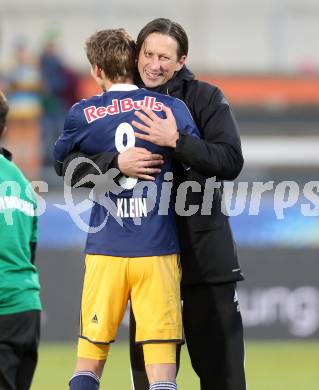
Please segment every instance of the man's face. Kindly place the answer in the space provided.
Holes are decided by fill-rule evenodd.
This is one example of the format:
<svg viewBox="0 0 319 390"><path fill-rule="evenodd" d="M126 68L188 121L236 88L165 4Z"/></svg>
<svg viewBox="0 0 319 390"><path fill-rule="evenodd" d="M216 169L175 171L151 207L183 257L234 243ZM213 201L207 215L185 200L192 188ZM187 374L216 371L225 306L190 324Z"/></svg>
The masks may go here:
<svg viewBox="0 0 319 390"><path fill-rule="evenodd" d="M143 44L140 51L138 61L138 70L141 78L146 87L150 88L154 88L164 84L173 77L175 71L179 71L185 62L186 56L182 56L179 60L177 56L177 51L178 45L176 40L170 36L159 33L153 33L148 35Z"/></svg>

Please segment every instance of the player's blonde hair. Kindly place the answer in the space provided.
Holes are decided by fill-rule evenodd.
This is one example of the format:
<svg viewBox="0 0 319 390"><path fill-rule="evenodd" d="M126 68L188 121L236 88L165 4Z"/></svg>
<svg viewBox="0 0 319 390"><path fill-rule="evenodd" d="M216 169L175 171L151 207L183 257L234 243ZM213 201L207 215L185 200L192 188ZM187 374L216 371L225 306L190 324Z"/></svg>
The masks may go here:
<svg viewBox="0 0 319 390"><path fill-rule="evenodd" d="M106 77L112 81L119 81L134 77L136 70L136 47L134 39L131 36L125 29L108 29L95 32L86 42L86 51L87 57L91 65L99 68L104 71Z"/></svg>

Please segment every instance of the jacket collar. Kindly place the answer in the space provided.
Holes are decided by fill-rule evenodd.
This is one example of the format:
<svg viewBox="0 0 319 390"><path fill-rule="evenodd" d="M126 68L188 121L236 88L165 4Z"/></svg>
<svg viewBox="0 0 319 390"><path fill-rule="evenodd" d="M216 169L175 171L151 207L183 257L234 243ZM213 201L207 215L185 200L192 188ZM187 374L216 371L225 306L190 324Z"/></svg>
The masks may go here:
<svg viewBox="0 0 319 390"><path fill-rule="evenodd" d="M7 159L10 161L12 160L12 153L7 150L7 149L0 147L0 155L2 155Z"/></svg>

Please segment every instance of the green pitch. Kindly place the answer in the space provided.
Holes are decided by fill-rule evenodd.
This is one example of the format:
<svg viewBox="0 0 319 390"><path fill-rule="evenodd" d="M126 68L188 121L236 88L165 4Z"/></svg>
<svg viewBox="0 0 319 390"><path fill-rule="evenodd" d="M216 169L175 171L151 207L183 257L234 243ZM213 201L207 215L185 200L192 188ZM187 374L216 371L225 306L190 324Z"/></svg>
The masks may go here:
<svg viewBox="0 0 319 390"><path fill-rule="evenodd" d="M319 378L319 343L298 342L256 343L249 342L246 346L246 368L249 390L313 390L318 388ZM73 370L75 359L75 347L67 344L44 344L40 349L39 363L33 383L32 390L48 390L67 389L67 383ZM101 389L131 390L130 381L128 347L125 343L112 344L109 360L105 368ZM179 390L199 390L199 385L197 378L193 372L186 351L186 347L183 348L181 371L178 378Z"/></svg>

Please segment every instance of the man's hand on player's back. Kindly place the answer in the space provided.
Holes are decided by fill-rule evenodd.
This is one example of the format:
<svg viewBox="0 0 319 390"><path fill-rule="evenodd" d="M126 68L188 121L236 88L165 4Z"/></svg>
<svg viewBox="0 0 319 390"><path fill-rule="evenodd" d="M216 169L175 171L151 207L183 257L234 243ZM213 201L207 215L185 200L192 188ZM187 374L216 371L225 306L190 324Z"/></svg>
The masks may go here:
<svg viewBox="0 0 319 390"><path fill-rule="evenodd" d="M134 120L131 124L143 132L144 133L135 132L135 136L138 138L160 146L175 148L179 135L175 118L170 108L163 105L163 110L166 114L166 118L161 118L157 115L148 107L142 105L141 109L146 115L137 110L135 114L140 120L142 123Z"/></svg>
<svg viewBox="0 0 319 390"><path fill-rule="evenodd" d="M133 147L123 152L118 155L118 167L121 172L125 175L131 177L136 177L140 179L147 180L155 180L154 174L160 173L161 169L159 167L164 163L163 156L159 154L153 154L149 151L143 148L137 147Z"/></svg>

